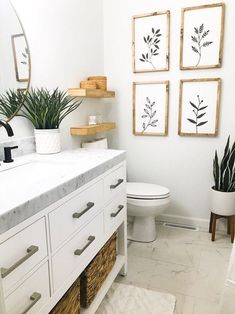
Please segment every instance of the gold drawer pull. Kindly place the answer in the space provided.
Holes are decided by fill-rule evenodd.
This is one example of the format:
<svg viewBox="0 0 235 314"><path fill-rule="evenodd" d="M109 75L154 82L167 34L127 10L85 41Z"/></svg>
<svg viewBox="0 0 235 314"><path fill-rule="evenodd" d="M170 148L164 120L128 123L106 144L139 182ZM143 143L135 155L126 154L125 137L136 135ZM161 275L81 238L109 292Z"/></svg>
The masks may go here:
<svg viewBox="0 0 235 314"><path fill-rule="evenodd" d="M87 206L83 211L79 213L77 212L72 215L73 218L79 218L89 210L93 207L94 207L95 204L93 202L89 202L88 201Z"/></svg>
<svg viewBox="0 0 235 314"><path fill-rule="evenodd" d="M39 250L39 247L37 246L31 245L27 250L27 254L14 264L8 268L1 268L0 271L1 274L1 278L5 278L7 276L22 264L27 260Z"/></svg>
<svg viewBox="0 0 235 314"><path fill-rule="evenodd" d="M109 215L113 218L117 216L121 211L124 207L123 205L119 205L118 207L118 211L116 213L112 213Z"/></svg>
<svg viewBox="0 0 235 314"><path fill-rule="evenodd" d="M119 185L123 183L125 181L122 179L118 179L118 182L114 185L110 185L110 189L116 189Z"/></svg>
<svg viewBox="0 0 235 314"><path fill-rule="evenodd" d="M32 301L32 303L20 314L25 314L29 312L29 311L41 298L41 294L36 292L34 292L30 297L30 301Z"/></svg>
<svg viewBox="0 0 235 314"><path fill-rule="evenodd" d="M95 239L95 236L89 236L88 239L88 243L81 249L77 249L74 253L74 255L81 255L91 244Z"/></svg>

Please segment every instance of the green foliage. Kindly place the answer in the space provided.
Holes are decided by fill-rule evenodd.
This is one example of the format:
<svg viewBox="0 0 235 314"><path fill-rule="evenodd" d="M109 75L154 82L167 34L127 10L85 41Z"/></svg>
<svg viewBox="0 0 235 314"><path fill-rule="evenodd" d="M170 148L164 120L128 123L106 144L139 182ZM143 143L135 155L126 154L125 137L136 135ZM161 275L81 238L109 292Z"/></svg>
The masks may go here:
<svg viewBox="0 0 235 314"><path fill-rule="evenodd" d="M35 128L36 129L58 129L63 119L69 114L76 109L82 102L82 100L79 100L75 97L71 97L67 96L66 92L61 91L57 88L51 92L46 89L43 88L39 89L31 89L26 96L24 104L21 111L19 115L24 117L31 121Z"/></svg>
<svg viewBox="0 0 235 314"><path fill-rule="evenodd" d="M219 163L217 151L215 152L215 156L213 162L213 172L215 184L214 189L218 191L227 192L235 192L235 141L233 144L231 148L230 147L230 136L229 136L226 144L223 157L220 164Z"/></svg>
<svg viewBox="0 0 235 314"><path fill-rule="evenodd" d="M0 114L8 119L12 117L20 108L24 100L25 96L25 92L20 90L9 90L2 94L0 94Z"/></svg>

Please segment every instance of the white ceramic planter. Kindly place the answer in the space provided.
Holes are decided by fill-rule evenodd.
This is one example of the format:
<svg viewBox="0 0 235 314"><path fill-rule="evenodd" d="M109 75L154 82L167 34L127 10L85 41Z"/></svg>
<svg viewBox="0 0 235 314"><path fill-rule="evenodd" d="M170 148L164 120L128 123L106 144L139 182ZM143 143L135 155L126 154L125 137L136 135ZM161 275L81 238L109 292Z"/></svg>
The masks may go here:
<svg viewBox="0 0 235 314"><path fill-rule="evenodd" d="M211 191L211 211L216 214L226 216L235 215L235 192L225 192L217 191L212 188Z"/></svg>
<svg viewBox="0 0 235 314"><path fill-rule="evenodd" d="M34 131L35 135L36 147L36 152L39 154L53 154L58 153L61 151L60 134L60 130L58 129L35 129Z"/></svg>

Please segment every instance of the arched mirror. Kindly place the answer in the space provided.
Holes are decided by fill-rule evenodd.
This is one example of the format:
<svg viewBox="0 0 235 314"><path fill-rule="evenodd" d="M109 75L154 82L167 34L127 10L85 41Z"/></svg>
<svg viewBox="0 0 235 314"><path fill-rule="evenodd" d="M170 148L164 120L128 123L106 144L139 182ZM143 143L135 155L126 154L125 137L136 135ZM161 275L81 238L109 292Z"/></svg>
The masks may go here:
<svg viewBox="0 0 235 314"><path fill-rule="evenodd" d="M31 73L31 67L29 47L25 33L21 22L10 0L0 0L0 118L6 121L10 121L17 113L22 105L25 96L29 88Z"/></svg>

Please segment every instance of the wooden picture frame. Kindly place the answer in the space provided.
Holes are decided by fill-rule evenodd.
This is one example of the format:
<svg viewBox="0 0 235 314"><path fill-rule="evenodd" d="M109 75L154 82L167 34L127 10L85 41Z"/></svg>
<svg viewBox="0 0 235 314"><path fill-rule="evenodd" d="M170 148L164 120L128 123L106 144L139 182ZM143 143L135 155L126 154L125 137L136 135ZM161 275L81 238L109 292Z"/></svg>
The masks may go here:
<svg viewBox="0 0 235 314"><path fill-rule="evenodd" d="M220 78L204 78L202 79L186 79L180 81L179 106L178 129L178 134L181 136L204 136L213 137L218 135L219 117L220 106L221 84L222 82Z"/></svg>
<svg viewBox="0 0 235 314"><path fill-rule="evenodd" d="M152 81L150 82L133 82L133 134L141 136L164 136L168 135L168 122L169 100L169 81Z"/></svg>
<svg viewBox="0 0 235 314"><path fill-rule="evenodd" d="M26 41L25 36L22 32L21 34L15 34L11 36L12 45L14 62L16 76L16 80L19 82L28 82L29 78L29 54Z"/></svg>
<svg viewBox="0 0 235 314"><path fill-rule="evenodd" d="M155 72L162 71L169 71L169 58L170 36L170 11L169 11L157 12L140 15L133 16L132 23L132 49L133 71L135 73Z"/></svg>
<svg viewBox="0 0 235 314"><path fill-rule="evenodd" d="M211 4L192 7L183 8L181 15L181 27L180 50L180 70L194 70L205 69L220 68L222 65L224 33L225 9L225 3L217 3L215 4Z"/></svg>

